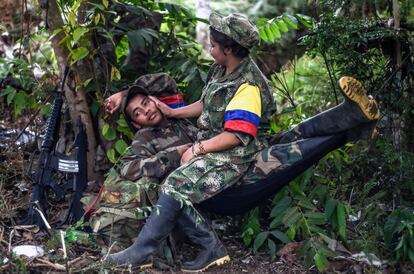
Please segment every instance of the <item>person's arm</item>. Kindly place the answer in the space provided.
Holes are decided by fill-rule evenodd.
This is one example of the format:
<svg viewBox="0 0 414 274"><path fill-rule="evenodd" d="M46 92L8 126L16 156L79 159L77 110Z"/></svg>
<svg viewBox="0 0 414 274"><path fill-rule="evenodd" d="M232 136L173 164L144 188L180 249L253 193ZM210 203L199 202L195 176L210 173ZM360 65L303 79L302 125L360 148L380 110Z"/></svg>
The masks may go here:
<svg viewBox="0 0 414 274"><path fill-rule="evenodd" d="M151 96L149 96L156 104L157 106L160 110L166 117L177 118L191 118L200 116L202 112L203 108L203 104L201 101L197 101L187 106L179 108L174 109L165 104L155 97Z"/></svg>
<svg viewBox="0 0 414 274"><path fill-rule="evenodd" d="M117 165L117 169L120 175L125 178L134 181L144 176L162 179L171 171L176 168L179 167L181 155L185 152L190 145L184 145L175 147L171 147L157 153L153 154L143 142L136 142L131 147L127 154L122 157L121 163Z"/></svg>
<svg viewBox="0 0 414 274"><path fill-rule="evenodd" d="M123 98L127 95L127 90L123 90L112 95L106 99L105 100L105 111L111 114L112 114L119 109L122 103Z"/></svg>
<svg viewBox="0 0 414 274"><path fill-rule="evenodd" d="M183 155L181 159L181 164L186 163L197 155L228 150L240 145L248 145L251 140L256 137L257 132L257 128L260 122L261 114L261 102L260 91L258 87L250 85L246 83L241 85L236 92L234 96L227 106L224 117L224 130L225 131L210 139L195 143L192 148L188 149Z"/></svg>
<svg viewBox="0 0 414 274"><path fill-rule="evenodd" d="M181 164L184 164L189 161L195 157L195 155L200 155L213 152L219 152L231 149L242 144L241 140L232 132L225 131L209 139L201 141L202 142L197 142L184 153L181 158Z"/></svg>

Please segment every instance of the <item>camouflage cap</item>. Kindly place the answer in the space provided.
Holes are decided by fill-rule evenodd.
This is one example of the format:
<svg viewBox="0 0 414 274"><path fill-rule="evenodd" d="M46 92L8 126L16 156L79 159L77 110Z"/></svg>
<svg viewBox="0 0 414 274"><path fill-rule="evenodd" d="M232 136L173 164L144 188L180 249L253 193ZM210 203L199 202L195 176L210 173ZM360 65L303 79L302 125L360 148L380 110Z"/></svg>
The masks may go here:
<svg viewBox="0 0 414 274"><path fill-rule="evenodd" d="M249 49L258 44L259 40L259 34L257 29L254 24L250 21L246 15L235 13L229 15L224 17L216 13L212 13L209 18L209 22L211 27L216 30L226 35L231 38L245 48Z"/></svg>
<svg viewBox="0 0 414 274"><path fill-rule="evenodd" d="M138 85L147 89L150 95L160 97L168 96L177 94L177 85L174 79L171 78L168 74L164 73L157 73L153 74L147 74L139 77L134 83L134 85Z"/></svg>

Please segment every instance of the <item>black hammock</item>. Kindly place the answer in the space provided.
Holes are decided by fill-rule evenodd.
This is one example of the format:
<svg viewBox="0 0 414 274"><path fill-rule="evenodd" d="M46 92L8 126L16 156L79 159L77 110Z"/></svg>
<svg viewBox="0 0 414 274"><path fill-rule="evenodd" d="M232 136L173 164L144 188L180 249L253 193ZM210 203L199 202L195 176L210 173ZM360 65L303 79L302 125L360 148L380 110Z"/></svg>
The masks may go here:
<svg viewBox="0 0 414 274"><path fill-rule="evenodd" d="M201 208L210 212L225 215L234 215L241 214L257 206L273 195L292 180L318 161L328 153L342 146L346 143L346 133L340 133L340 134L318 137L320 141L318 145L304 156L302 159L289 166L270 175L266 178L254 183L230 187L211 198L199 204Z"/></svg>

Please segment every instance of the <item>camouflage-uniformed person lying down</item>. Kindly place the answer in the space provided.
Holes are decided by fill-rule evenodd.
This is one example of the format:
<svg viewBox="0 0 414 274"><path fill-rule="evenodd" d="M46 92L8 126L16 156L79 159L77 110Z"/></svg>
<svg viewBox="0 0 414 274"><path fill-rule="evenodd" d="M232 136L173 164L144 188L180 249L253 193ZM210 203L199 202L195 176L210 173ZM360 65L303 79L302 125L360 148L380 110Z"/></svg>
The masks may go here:
<svg viewBox="0 0 414 274"><path fill-rule="evenodd" d="M90 223L92 230L107 242L111 236L112 242L116 240L121 246L128 246L135 237L144 217L137 209L144 206L150 206L154 204L157 198L157 189L160 182L173 170L179 166L182 152L189 147L185 145L195 141L196 129L187 119L166 119L151 100L147 97L147 93L156 96L172 107L181 107L184 102L182 97L178 92L174 80L164 73L159 73L141 76L127 92L119 93L107 101L115 101L113 108L121 107L130 126L137 130L131 145L125 155L120 159L119 163L110 170L100 193L100 198L95 205L92 205L94 210L90 218ZM95 196L83 197L84 204L88 206L94 203Z"/></svg>

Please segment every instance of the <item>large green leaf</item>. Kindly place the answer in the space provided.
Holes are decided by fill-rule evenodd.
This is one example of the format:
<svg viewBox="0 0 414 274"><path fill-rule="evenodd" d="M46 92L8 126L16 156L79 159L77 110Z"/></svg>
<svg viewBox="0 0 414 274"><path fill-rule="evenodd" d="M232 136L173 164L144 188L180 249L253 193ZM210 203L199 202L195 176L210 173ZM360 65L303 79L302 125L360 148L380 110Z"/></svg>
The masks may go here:
<svg viewBox="0 0 414 274"><path fill-rule="evenodd" d="M269 233L269 232L265 231L267 232L262 232L258 234L254 242L253 247L254 251L256 252L263 244L268 237Z"/></svg>
<svg viewBox="0 0 414 274"><path fill-rule="evenodd" d="M345 239L346 229L346 216L345 207L342 203L338 203L337 208L337 216L338 224L339 234L342 239Z"/></svg>
<svg viewBox="0 0 414 274"><path fill-rule="evenodd" d="M123 140L122 139L118 140L115 144L115 148L117 152L121 155L123 155L128 147L128 144Z"/></svg>
<svg viewBox="0 0 414 274"><path fill-rule="evenodd" d="M73 42L75 43L84 35L89 31L89 28L83 27L80 27L76 28L73 32Z"/></svg>
<svg viewBox="0 0 414 274"><path fill-rule="evenodd" d="M285 243L285 244L290 242L290 240L286 234L278 230L274 230L270 232L271 234L283 243Z"/></svg>
<svg viewBox="0 0 414 274"><path fill-rule="evenodd" d="M86 57L89 53L89 50L85 47L81 47L74 49L71 53L71 63L72 65L77 62L81 60Z"/></svg>

